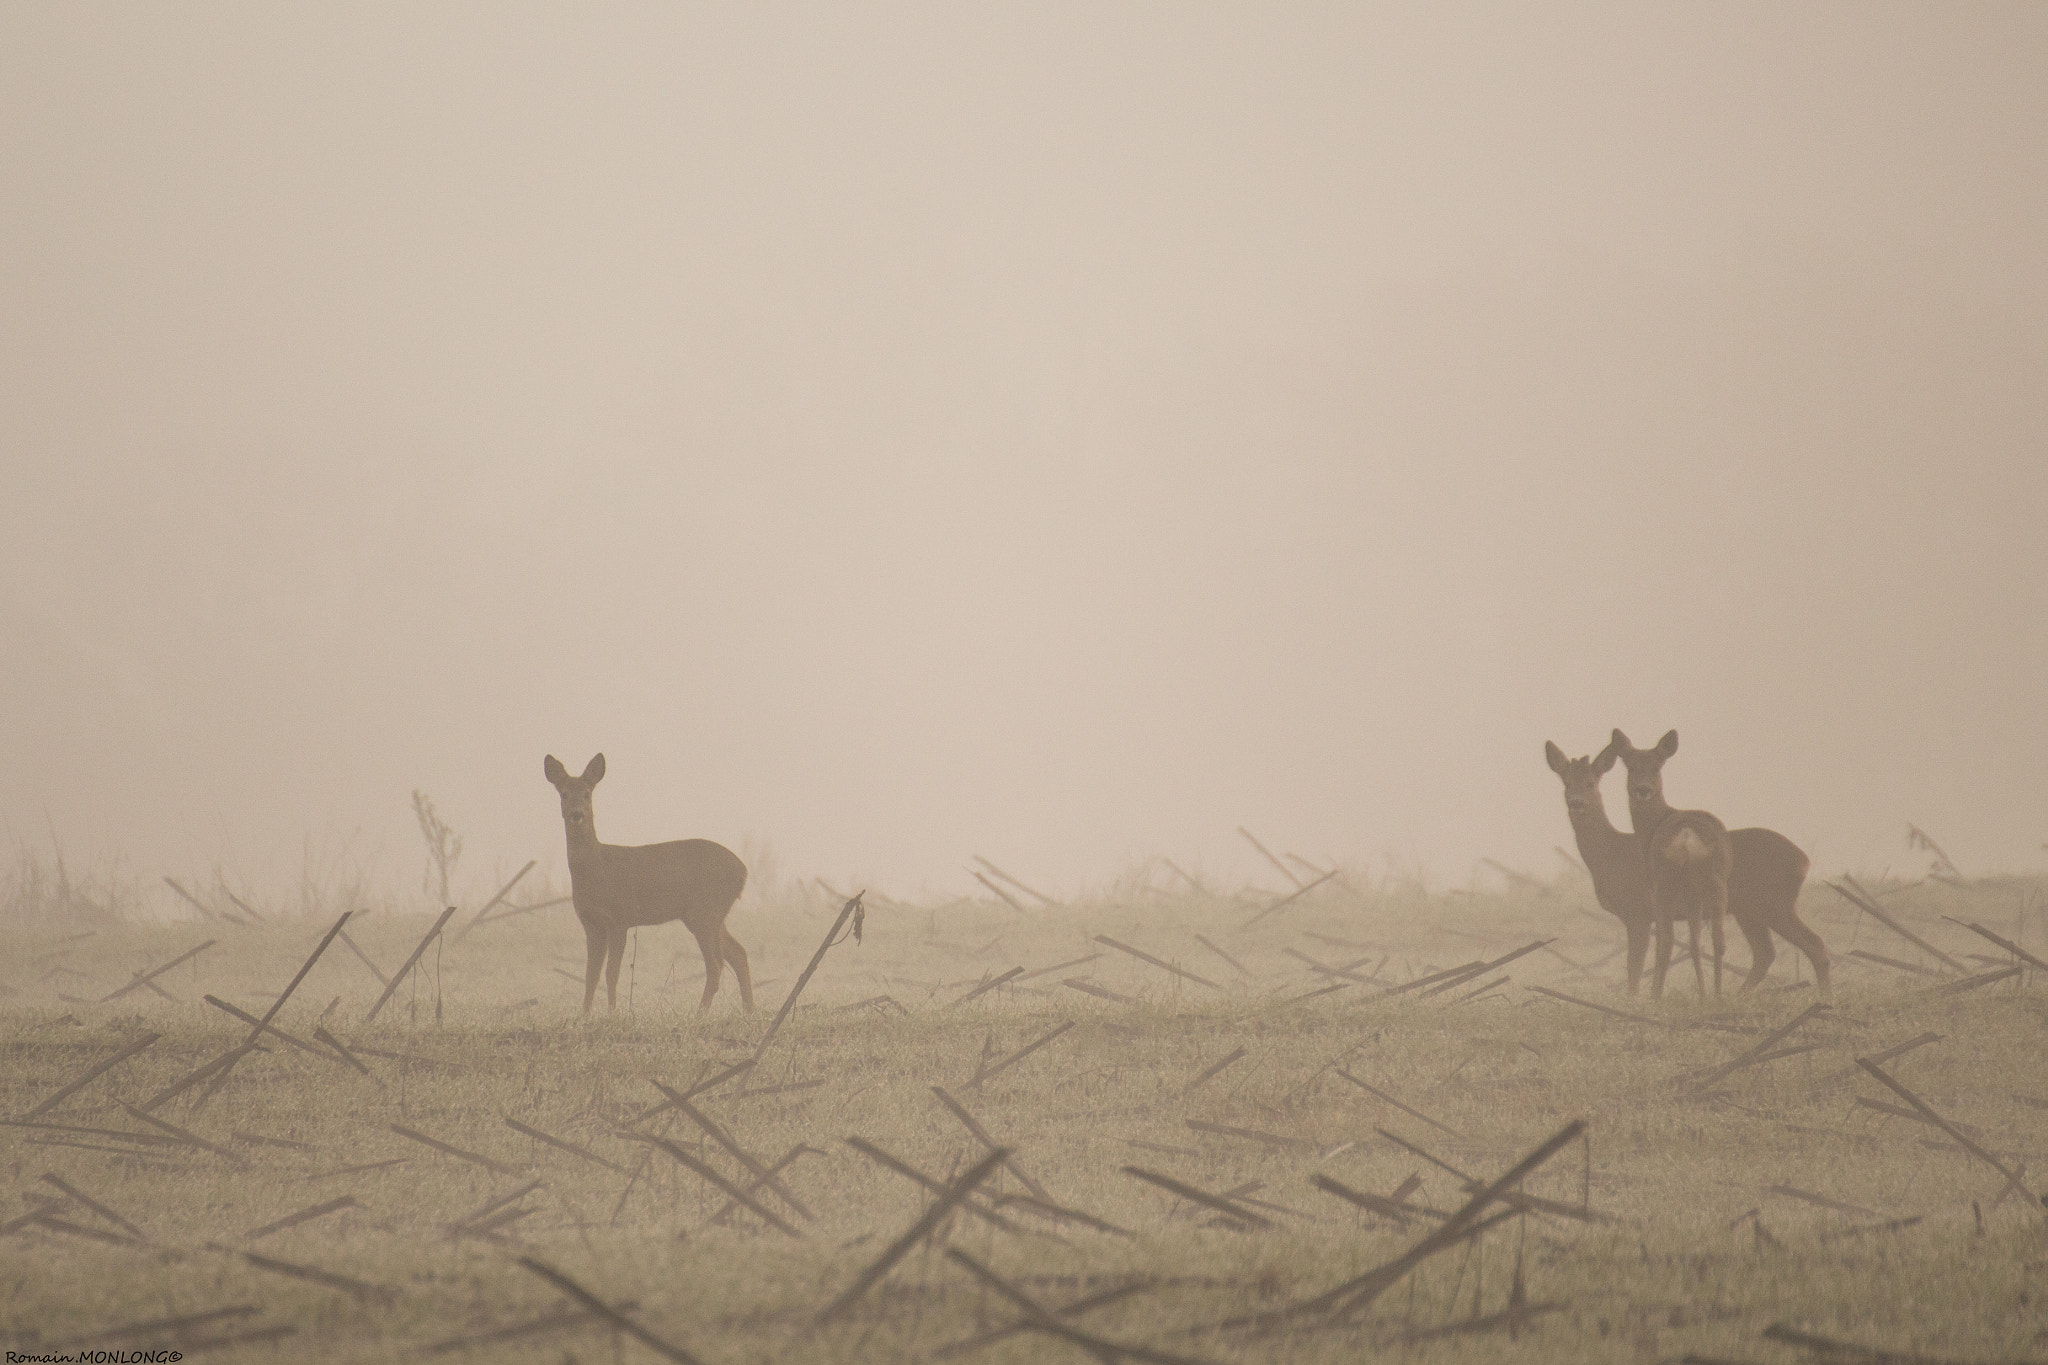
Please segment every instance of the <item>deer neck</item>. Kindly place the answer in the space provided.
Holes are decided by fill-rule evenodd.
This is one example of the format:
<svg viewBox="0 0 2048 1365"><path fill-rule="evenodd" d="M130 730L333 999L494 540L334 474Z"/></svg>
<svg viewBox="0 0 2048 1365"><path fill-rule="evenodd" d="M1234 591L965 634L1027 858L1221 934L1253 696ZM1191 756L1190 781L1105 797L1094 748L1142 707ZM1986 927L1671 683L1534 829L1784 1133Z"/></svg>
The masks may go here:
<svg viewBox="0 0 2048 1365"><path fill-rule="evenodd" d="M1581 809L1568 809L1568 814L1582 858L1591 866L1595 861L1610 857L1618 842L1631 838L1613 826L1605 810L1602 798L1596 793L1589 804Z"/></svg>
<svg viewBox="0 0 2048 1365"><path fill-rule="evenodd" d="M1634 835L1616 829L1609 820L1602 801L1597 794L1589 807L1569 812L1581 858L1592 880L1596 897L1604 907L1624 916L1634 895L1638 872L1644 859L1641 845Z"/></svg>
<svg viewBox="0 0 2048 1365"><path fill-rule="evenodd" d="M593 870L600 859L602 846L598 843L593 820L586 820L580 831L574 827L565 827L567 842L567 857L573 879L578 869Z"/></svg>
<svg viewBox="0 0 2048 1365"><path fill-rule="evenodd" d="M1650 839L1666 818L1673 814L1673 809L1661 794L1648 800L1642 800L1631 794L1629 804L1633 832L1639 838L1646 841Z"/></svg>

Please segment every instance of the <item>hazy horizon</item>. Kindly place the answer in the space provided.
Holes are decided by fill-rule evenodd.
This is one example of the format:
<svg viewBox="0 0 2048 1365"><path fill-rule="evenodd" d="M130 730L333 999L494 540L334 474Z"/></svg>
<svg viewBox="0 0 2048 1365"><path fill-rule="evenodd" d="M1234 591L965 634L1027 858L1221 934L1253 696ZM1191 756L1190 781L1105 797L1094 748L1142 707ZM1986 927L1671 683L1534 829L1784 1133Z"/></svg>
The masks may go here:
<svg viewBox="0 0 2048 1365"><path fill-rule="evenodd" d="M1824 872L1925 865L1903 842L1911 820L1974 875L2047 863L2048 604L2048 12L2036 7L1175 8L297 11L215 5L154 12L15 7L0 13L0 466L1 837L158 871L294 868L304 839L418 867L415 787L466 837L465 871L562 859L562 828L541 759L608 755L596 826L613 843L700 837L772 847L787 871L963 891L976 852L1049 889L1073 890L1150 855L1262 880L1237 825L1302 856L1399 863L1459 884L1482 856L1547 874L1572 836L1543 742L1586 754L1619 725L1641 745L1676 727L1672 801L1789 834Z"/></svg>

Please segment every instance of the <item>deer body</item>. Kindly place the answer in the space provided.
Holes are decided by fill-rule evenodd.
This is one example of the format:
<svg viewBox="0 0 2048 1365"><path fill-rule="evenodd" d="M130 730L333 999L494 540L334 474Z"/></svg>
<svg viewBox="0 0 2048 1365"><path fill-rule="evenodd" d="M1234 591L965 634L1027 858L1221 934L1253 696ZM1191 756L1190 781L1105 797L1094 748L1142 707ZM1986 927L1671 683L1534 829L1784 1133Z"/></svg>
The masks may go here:
<svg viewBox="0 0 2048 1365"><path fill-rule="evenodd" d="M1811 863L1806 854L1782 834L1759 826L1730 831L1734 861L1728 887L1728 909L1752 951L1751 967L1738 992L1746 992L1762 982L1775 955L1773 931L1805 954L1814 969L1818 991L1825 995L1830 989L1830 960L1823 941L1797 914L1797 899Z"/></svg>
<svg viewBox="0 0 2048 1365"><path fill-rule="evenodd" d="M726 916L746 885L747 867L729 850L713 841L694 839L639 846L605 845L596 838L590 792L605 773L604 755L595 756L580 777L572 777L551 754L546 759L543 771L561 796L574 907L587 939L585 1015L591 1010L601 967L606 975L609 1008L616 1010L616 988L629 929L679 920L695 936L704 959L706 978L698 1013L707 1011L717 991L724 967L730 965L739 984L743 1009L753 1009L751 974L745 951L725 927Z"/></svg>
<svg viewBox="0 0 2048 1365"><path fill-rule="evenodd" d="M1676 730L1668 732L1652 750L1637 750L1617 728L1608 746L1627 766L1631 822L1645 857L1658 945L1652 983L1653 997L1662 995L1677 917L1682 914L1689 925L1693 964L1700 995L1706 996L1704 965L1700 953L1701 921L1710 923L1714 947L1716 996L1720 994L1725 943L1723 920L1729 905L1729 883L1734 861L1732 840L1720 819L1702 810L1674 810L1662 795L1661 766L1678 749Z"/></svg>

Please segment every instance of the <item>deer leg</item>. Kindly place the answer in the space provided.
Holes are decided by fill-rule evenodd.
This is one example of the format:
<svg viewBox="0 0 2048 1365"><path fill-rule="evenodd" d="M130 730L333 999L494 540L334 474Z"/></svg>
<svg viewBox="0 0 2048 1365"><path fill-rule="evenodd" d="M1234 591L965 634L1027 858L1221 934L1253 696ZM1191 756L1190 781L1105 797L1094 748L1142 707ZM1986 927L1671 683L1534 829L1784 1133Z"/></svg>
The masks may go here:
<svg viewBox="0 0 2048 1365"><path fill-rule="evenodd" d="M612 930L609 940L605 966L609 1012L616 1012L616 989L626 947L626 928L619 927Z"/></svg>
<svg viewBox="0 0 2048 1365"><path fill-rule="evenodd" d="M1789 911L1780 919L1778 932L1803 953L1811 963L1815 972L1817 988L1824 995L1830 992L1830 957L1820 936L1797 918L1796 914Z"/></svg>
<svg viewBox="0 0 2048 1365"><path fill-rule="evenodd" d="M1650 937L1651 927L1647 920L1626 921L1628 964L1628 992L1631 997L1637 995Z"/></svg>
<svg viewBox="0 0 2048 1365"><path fill-rule="evenodd" d="M1706 996L1706 984L1705 961L1701 948L1701 919L1696 910L1688 917L1690 948L1695 975L1698 994L1703 1001Z"/></svg>
<svg viewBox="0 0 2048 1365"><path fill-rule="evenodd" d="M587 1016L591 1011L604 958L606 945L606 933L604 929L585 924L587 954L586 987L582 1013Z"/></svg>
<svg viewBox="0 0 2048 1365"><path fill-rule="evenodd" d="M740 988L743 1010L750 1013L754 1008L753 993L749 960L744 949L728 930L722 930L724 960L731 966Z"/></svg>
<svg viewBox="0 0 2048 1365"><path fill-rule="evenodd" d="M1665 985L1675 934L1673 911L1667 891L1660 880L1652 889L1653 917L1655 921L1655 954L1653 962L1652 998L1661 998Z"/></svg>
<svg viewBox="0 0 2048 1365"><path fill-rule="evenodd" d="M1718 1000L1722 994L1723 961L1725 950L1724 919L1727 913L1728 895L1727 867L1723 865L1709 872L1706 881L1704 910L1710 921L1715 955L1714 973L1715 977L1715 995Z"/></svg>
<svg viewBox="0 0 2048 1365"><path fill-rule="evenodd" d="M724 962L724 935L722 926L713 925L708 931L693 931L700 947L705 967L705 982L697 1014L701 1016L707 1013L718 990Z"/></svg>
<svg viewBox="0 0 2048 1365"><path fill-rule="evenodd" d="M1715 995L1717 999L1722 995L1723 961L1725 949L1724 927L1722 917L1714 916L1711 922L1712 939L1715 955L1714 973L1715 981Z"/></svg>
<svg viewBox="0 0 2048 1365"><path fill-rule="evenodd" d="M1756 920L1737 917L1736 922L1751 951L1752 961L1748 974L1738 988L1738 994L1746 993L1764 981L1775 955L1775 946L1769 928Z"/></svg>
<svg viewBox="0 0 2048 1365"><path fill-rule="evenodd" d="M1690 945L1699 996L1703 1001L1706 995L1706 977L1704 959L1701 949L1702 907L1702 889L1695 885L1687 885L1688 899L1687 913Z"/></svg>

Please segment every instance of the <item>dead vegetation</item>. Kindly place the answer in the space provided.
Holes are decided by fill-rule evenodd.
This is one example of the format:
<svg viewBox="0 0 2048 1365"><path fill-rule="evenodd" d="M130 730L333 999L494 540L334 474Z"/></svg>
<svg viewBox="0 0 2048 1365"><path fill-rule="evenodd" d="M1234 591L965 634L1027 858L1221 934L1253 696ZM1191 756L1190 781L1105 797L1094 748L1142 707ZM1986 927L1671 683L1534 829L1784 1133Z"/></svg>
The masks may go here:
<svg viewBox="0 0 2048 1365"><path fill-rule="evenodd" d="M974 896L936 905L819 893L739 908L763 976L763 1011L690 1017L699 984L675 926L644 930L652 961L615 1018L579 1021L580 934L569 911L511 904L449 914L196 922L7 936L0 1027L0 1261L11 1350L95 1347L332 1359L633 1357L681 1360L1351 1360L1363 1350L1433 1360L2020 1360L2046 1358L2047 1012L2032 883L1858 882L1810 890L1800 909L1836 950L1837 991L1821 1001L1790 957L1755 995L1717 1002L1622 997L1619 922L1597 911L1576 876L1443 895L1277 854L1278 889L1221 893L1172 867L1124 880L1114 898L1055 898L978 859Z"/></svg>

